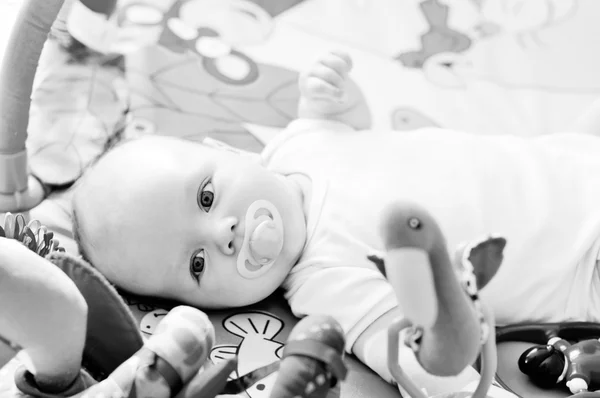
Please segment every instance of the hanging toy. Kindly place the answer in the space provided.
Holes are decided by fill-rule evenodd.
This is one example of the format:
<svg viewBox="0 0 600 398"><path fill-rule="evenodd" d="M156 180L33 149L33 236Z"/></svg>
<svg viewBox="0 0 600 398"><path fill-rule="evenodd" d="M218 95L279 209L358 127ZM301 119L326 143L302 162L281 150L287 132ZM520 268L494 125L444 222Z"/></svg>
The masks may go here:
<svg viewBox="0 0 600 398"><path fill-rule="evenodd" d="M278 376L270 396L272 398L292 398L296 397L311 398L322 398L326 397L330 389L336 385L339 380L344 380L347 370L342 360L344 352L345 340L342 328L332 317L323 315L312 315L302 319L292 330L283 352Z"/></svg>
<svg viewBox="0 0 600 398"><path fill-rule="evenodd" d="M383 218L384 222L382 230L387 251L385 257L375 262L394 288L403 317L394 321L388 330L388 366L392 375L403 389L414 398L427 398L420 388L408 377L399 364L398 351L401 330L406 332L404 344L413 350L418 360L428 359L427 367L433 375L448 376L448 368L456 369L458 364L465 365L459 371L472 364L480 352L482 357L481 378L472 398L485 398L492 383L497 365L497 356L494 333L495 323L491 312L480 299L478 292L495 274L502 259L502 250L507 242L502 238L494 237L462 247L453 262L450 257L445 239L435 219L423 207L410 203L396 203L388 209ZM454 351L460 354L449 357L441 355L434 348L451 343L459 349ZM487 255L473 255L483 250Z"/></svg>

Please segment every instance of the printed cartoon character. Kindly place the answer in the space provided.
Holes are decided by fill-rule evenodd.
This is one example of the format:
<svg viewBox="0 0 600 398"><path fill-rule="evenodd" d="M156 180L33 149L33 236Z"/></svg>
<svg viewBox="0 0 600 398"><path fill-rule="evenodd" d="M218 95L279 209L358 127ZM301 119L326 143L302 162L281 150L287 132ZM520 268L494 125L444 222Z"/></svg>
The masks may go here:
<svg viewBox="0 0 600 398"><path fill-rule="evenodd" d="M566 382L566 385L573 394L587 392L590 386L600 384L600 341L596 339L583 340L572 344L559 337L551 337L546 345L536 345L526 350L520 357L518 363L520 371L529 376L530 380L542 388L550 388L559 383Z"/></svg>
<svg viewBox="0 0 600 398"><path fill-rule="evenodd" d="M144 337L148 337L152 335L157 326L161 321L168 313L168 311L163 309L156 309L144 315L140 323L140 330L143 334Z"/></svg>
<svg viewBox="0 0 600 398"><path fill-rule="evenodd" d="M237 49L241 46L260 43L267 39L273 27L273 20L265 10L250 1L238 0L217 1L213 0L177 0L165 11L158 4L138 2L124 5L118 12L119 25L125 29L129 26L137 27L141 24L147 29L153 26L161 26L161 33L158 39L158 44L174 52L182 54L190 52L198 55L205 70L213 77L228 84L239 85L250 84L258 78L258 66L252 59ZM154 15L150 22L147 15Z"/></svg>
<svg viewBox="0 0 600 398"><path fill-rule="evenodd" d="M284 327L282 320L268 313L257 311L246 312L234 314L224 319L223 326L228 332L242 339L238 345L215 345L210 354L211 361L216 364L236 356L238 357L238 367L232 378L237 378L257 369L280 360L283 344L275 339ZM272 373L247 389L245 396L253 398L269 397L276 379L277 373Z"/></svg>
<svg viewBox="0 0 600 398"><path fill-rule="evenodd" d="M423 15L429 26L429 30L420 36L421 47L419 50L406 52L400 54L396 57L405 67L412 68L422 68L426 61L435 54L444 53L460 53L465 51L471 47L471 40L469 36L453 29L448 26L448 19L450 8L447 4L441 4L439 0L424 0L419 6Z"/></svg>
<svg viewBox="0 0 600 398"><path fill-rule="evenodd" d="M245 124L282 128L296 117L299 98L298 72L279 66L258 62L246 54L244 47L265 42L273 29L274 19L262 8L250 1L234 0L170 0L163 2L141 1L121 1L114 12L117 18L108 18L109 24L118 21L118 26L106 30L116 30L112 40L143 49L127 58L127 78L130 95L130 115L150 126L147 131L158 131L200 141L209 135L240 148L257 152L262 149L263 143L250 132ZM352 81L348 90L350 99L344 112L370 122L370 115L360 89ZM81 7L74 7L69 28L79 40L91 45L94 41L89 29L83 21ZM80 0L89 4L100 0ZM147 46L156 42L159 46Z"/></svg>
<svg viewBox="0 0 600 398"><path fill-rule="evenodd" d="M470 70L470 65L463 55L473 44L471 37L467 34L450 27L448 23L449 15L451 10L449 6L437 0L426 0L421 2L419 6L429 28L420 38L421 48L417 50L403 52L395 57L404 67L422 69L429 81L443 87L463 87L465 83L461 76L462 69Z"/></svg>
<svg viewBox="0 0 600 398"><path fill-rule="evenodd" d="M494 34L505 34L513 36L521 46L527 46L527 38L532 43L539 46L549 44L540 39L539 33L550 26L558 24L573 16L577 8L579 0L481 0L476 3L481 14L482 21L479 27L482 32L494 32Z"/></svg>
<svg viewBox="0 0 600 398"><path fill-rule="evenodd" d="M578 28L572 22L577 13L594 13L595 9L584 10L579 0L471 0L472 10L464 9L464 2L441 2L437 0L426 0L420 3L420 8L429 28L420 38L421 49L402 52L395 57L404 67L422 69L427 80L440 87L464 89L471 84L491 83L505 89L523 89L562 93L567 92L577 93L598 92L593 76L572 72L579 70L577 65L571 65L571 59L580 59L588 55L572 43L587 40L587 35L576 36ZM498 64L491 68L486 64L490 61L484 54L501 51L506 57L498 57ZM461 20L463 24L449 28L448 17L453 11L456 15L455 20ZM545 68L547 72L532 75L522 70ZM556 37L572 34L573 40L557 42ZM580 14L581 23L589 23ZM510 64L503 65L504 59L510 59ZM513 43L518 47L510 48ZM528 51L532 46L534 51Z"/></svg>

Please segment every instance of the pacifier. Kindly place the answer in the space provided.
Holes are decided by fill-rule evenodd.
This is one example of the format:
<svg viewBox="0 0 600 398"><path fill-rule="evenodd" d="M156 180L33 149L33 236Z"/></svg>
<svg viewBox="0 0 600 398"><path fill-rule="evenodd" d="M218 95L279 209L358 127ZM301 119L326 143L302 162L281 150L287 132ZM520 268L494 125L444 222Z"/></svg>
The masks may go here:
<svg viewBox="0 0 600 398"><path fill-rule="evenodd" d="M284 232L282 219L276 207L270 202L266 200L259 200L252 203L248 208L245 219L245 225L246 231L241 249L237 259L237 265L238 271L244 278L253 279L259 277L269 270L278 257L283 247Z"/></svg>

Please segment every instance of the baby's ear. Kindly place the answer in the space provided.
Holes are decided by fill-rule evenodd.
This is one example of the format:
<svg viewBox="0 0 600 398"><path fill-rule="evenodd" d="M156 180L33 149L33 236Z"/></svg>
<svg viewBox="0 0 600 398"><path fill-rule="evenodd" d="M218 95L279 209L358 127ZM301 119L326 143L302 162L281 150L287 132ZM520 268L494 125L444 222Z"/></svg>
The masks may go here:
<svg viewBox="0 0 600 398"><path fill-rule="evenodd" d="M232 152L241 156L247 157L259 164L262 164L263 162L262 156L260 154L248 151L243 150L229 145L221 141L209 137L203 138L202 144L210 148Z"/></svg>

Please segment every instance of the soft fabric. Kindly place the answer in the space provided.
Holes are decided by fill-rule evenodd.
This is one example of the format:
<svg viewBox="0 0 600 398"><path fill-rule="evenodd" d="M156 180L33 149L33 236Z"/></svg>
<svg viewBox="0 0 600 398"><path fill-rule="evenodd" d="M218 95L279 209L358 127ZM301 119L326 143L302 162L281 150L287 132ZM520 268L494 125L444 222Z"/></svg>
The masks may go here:
<svg viewBox="0 0 600 398"><path fill-rule="evenodd" d="M121 297L102 275L86 262L80 258L68 253L53 253L47 258L72 279L88 306L86 339L83 358L84 364L96 378L103 379L142 347L142 336L131 312Z"/></svg>
<svg viewBox="0 0 600 398"><path fill-rule="evenodd" d="M451 249L461 243L491 233L507 238L503 266L482 292L482 297L490 304L500 324L527 321L564 321L570 319L597 321L600 313L596 264L600 232L600 207L596 204L600 193L600 141L597 137L580 134L558 134L529 140L513 136L484 137L434 128L402 133L387 131L356 132L341 123L299 119L265 148L264 159L271 170L287 175L304 175L312 179L313 193L307 208L309 237L302 257L285 282L286 294L293 312L299 316L317 312L333 314L347 333L347 350L373 320L396 305L391 288L367 259L369 252L383 250L383 243L378 230L380 212L390 201L404 199L419 203L430 211L440 225ZM375 369L382 369L379 364L368 364Z"/></svg>

